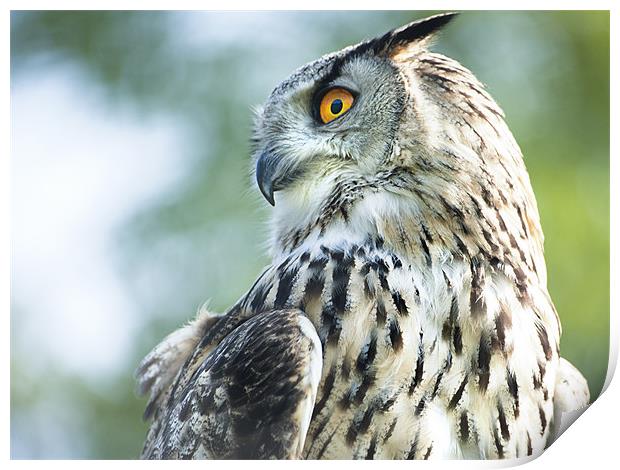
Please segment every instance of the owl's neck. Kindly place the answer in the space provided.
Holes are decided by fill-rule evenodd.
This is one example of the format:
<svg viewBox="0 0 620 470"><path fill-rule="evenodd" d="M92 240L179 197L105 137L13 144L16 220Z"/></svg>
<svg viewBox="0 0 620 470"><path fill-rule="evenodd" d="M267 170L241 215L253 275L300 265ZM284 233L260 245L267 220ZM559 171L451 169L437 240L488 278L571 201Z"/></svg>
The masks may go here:
<svg viewBox="0 0 620 470"><path fill-rule="evenodd" d="M314 247L322 245L329 248L341 248L351 245L362 245L368 242L377 242L411 262L420 261L427 262L429 257L446 255L445 242L441 252L431 253L431 246L435 241L436 224L425 220L424 210L418 206L416 201L380 188L376 185L368 182L349 188L345 198L340 199L312 199L332 202L322 204L299 200L285 200L277 209L274 222L275 229L272 242L272 253L275 260L298 252L302 253Z"/></svg>
<svg viewBox="0 0 620 470"><path fill-rule="evenodd" d="M529 217L527 205L509 204L495 201L493 206L486 202L484 196L467 193L467 198L454 198L435 187L432 199L430 188L403 189L381 177L373 181L357 181L355 185L348 181L346 189L335 188L320 197L303 199L282 198L276 206L272 251L275 260L301 253L321 245L331 248L343 248L351 245L379 241L382 246L398 255L409 264L432 265L456 258L502 271L524 288L531 283L546 285L545 269L536 228Z"/></svg>

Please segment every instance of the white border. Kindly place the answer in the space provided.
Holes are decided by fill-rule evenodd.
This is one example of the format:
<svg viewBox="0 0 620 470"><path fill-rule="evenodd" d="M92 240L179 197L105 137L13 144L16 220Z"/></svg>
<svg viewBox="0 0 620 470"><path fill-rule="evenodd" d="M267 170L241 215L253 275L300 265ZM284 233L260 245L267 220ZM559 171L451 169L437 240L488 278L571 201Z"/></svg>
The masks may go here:
<svg viewBox="0 0 620 470"><path fill-rule="evenodd" d="M423 0L410 1L402 0L384 0L380 2L368 0L305 0L294 2L286 2L282 0L263 0L259 3L248 0L207 1L191 0L90 0L86 2L82 0L7 0L3 3L8 6L8 10L74 10L228 10L344 10L348 9L365 10L409 10L413 11L436 10L450 11L481 10L612 10L615 2L608 0L592 0L588 2L581 0L554 0L540 1L532 0L493 2L488 0L482 1L453 1L439 0L435 1Z"/></svg>
<svg viewBox="0 0 620 470"><path fill-rule="evenodd" d="M609 368L603 394L542 456L528 463L528 468L588 466L610 466L616 459L617 431L620 420L620 386L617 380L611 381L617 365L618 339L618 296L614 289L618 285L618 249L613 242L618 236L617 216L620 192L617 186L611 183L611 262L610 285L611 289L610 348ZM31 9L144 9L148 10L169 9L195 9L256 10L258 5L249 1L231 0L224 2L201 2L193 0L167 0L139 1L123 0L91 1L67 0L51 2L40 0L4 1L5 13L0 24L2 38L1 58L5 72L2 78L5 91L2 95L5 111L0 139L3 150L0 159L0 259L2 266L0 273L0 300L3 305L0 330L3 336L0 348L2 352L1 372L3 377L10 378L10 335L9 320L10 298L9 174L10 136L10 79L9 64L10 10ZM611 10L611 129L618 129L618 92L614 86L618 83L618 23L613 1L592 0L588 2L571 0L557 1L523 0L519 2L498 2L484 1L466 2L384 0L380 2L364 0L352 1L319 0L291 3L273 0L261 1L260 9L309 9L330 10L351 8L373 10L496 10L520 9L525 10ZM0 390L2 426L0 430L0 453L7 461L10 457L10 416L9 385L8 379ZM429 465L435 468L495 468L512 466L505 462L422 462L410 463L385 461L378 464L371 462L355 462L356 466L377 465ZM611 133L611 180L618 182L618 139ZM44 462L45 467L60 465L64 468L85 465L81 462L61 461ZM254 462L250 465L264 468L292 464L288 462ZM294 465L323 465L335 467L339 462L298 462ZM123 462L119 465L179 465L174 463ZM10 465L15 467L41 465L37 462L10 461ZM87 465L95 467L110 466L106 461L92 461ZM205 465L205 463L194 462L188 465ZM209 466L223 465L213 461ZM224 464L237 466L240 462Z"/></svg>

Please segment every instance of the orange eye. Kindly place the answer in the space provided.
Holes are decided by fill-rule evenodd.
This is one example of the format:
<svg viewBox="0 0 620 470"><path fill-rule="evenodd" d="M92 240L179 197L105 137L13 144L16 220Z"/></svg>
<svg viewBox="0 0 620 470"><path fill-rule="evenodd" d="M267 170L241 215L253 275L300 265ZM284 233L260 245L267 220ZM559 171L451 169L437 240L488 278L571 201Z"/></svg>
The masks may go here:
<svg viewBox="0 0 620 470"><path fill-rule="evenodd" d="M323 97L320 104L320 116L323 123L328 123L346 113L351 107L354 101L354 97L348 90L341 88L335 88L328 91Z"/></svg>

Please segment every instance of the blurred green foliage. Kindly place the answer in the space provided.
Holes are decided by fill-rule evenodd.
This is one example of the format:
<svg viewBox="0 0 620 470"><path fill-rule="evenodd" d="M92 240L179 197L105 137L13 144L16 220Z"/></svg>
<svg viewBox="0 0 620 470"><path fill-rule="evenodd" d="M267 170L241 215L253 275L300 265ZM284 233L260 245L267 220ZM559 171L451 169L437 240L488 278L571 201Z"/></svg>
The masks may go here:
<svg viewBox="0 0 620 470"><path fill-rule="evenodd" d="M19 456L39 458L63 456L42 453L36 441L29 442L23 429L36 425L37 414L54 407L55 422L75 434L75 447L66 457L103 458L137 458L147 427L140 419L144 402L134 396L132 372L139 359L166 334L188 319L204 300L211 297L213 310L225 310L248 288L267 260L263 250L268 212L256 194L249 176L250 106L262 103L271 89L293 69L322 54L375 35L428 13L411 12L211 13L115 12L14 12L11 17L11 82L65 64L81 68L86 86L96 88L109 108L129 108L137 121L154 112L174 116L192 136L178 162L187 168L182 183L141 210L116 235L114 255L118 270L146 319L123 374L105 378L105 387L97 387L57 367L36 378L27 375L29 356L13 353L11 359L12 437L21 436ZM609 14L605 12L467 12L450 26L434 48L455 58L474 71L505 110L509 124L524 153L541 212L551 293L563 322L562 353L586 374L594 398L600 393L606 373L609 343Z"/></svg>

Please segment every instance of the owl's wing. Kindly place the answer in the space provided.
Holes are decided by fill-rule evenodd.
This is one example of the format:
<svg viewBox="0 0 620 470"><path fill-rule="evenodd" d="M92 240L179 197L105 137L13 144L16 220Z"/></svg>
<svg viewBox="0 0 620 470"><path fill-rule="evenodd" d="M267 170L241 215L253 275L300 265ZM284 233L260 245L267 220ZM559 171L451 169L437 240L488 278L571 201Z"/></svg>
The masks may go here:
<svg viewBox="0 0 620 470"><path fill-rule="evenodd" d="M313 410L322 368L322 347L315 328L300 310L289 309L262 313L247 320L233 330L210 352L188 380L179 381L181 377L176 378L177 384L159 409L142 454L142 458L233 458L237 459L296 458L301 455Z"/></svg>
<svg viewBox="0 0 620 470"><path fill-rule="evenodd" d="M170 334L155 347L140 363L134 374L137 382L137 394L142 395L150 395L144 415L144 419L150 419L154 414L156 410L164 401L171 384L178 374L184 363L194 350L199 341L206 331L221 318L222 314L209 312L205 305L199 310L195 319L183 327Z"/></svg>
<svg viewBox="0 0 620 470"><path fill-rule="evenodd" d="M554 397L554 416L550 438L550 443L554 441L574 422L589 405L590 397L588 385L586 380L576 367L564 358L560 358Z"/></svg>

